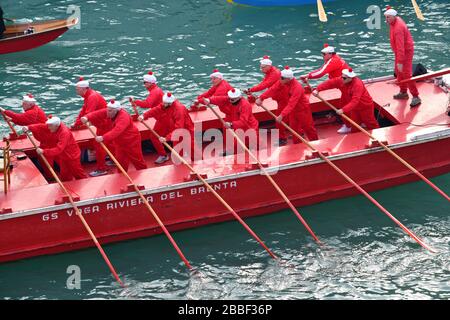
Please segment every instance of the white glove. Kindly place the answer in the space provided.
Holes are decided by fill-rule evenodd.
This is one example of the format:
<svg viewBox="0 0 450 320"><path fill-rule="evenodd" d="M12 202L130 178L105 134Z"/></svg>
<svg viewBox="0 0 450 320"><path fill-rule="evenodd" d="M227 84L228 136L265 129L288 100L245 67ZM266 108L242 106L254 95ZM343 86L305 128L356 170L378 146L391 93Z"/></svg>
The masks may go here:
<svg viewBox="0 0 450 320"><path fill-rule="evenodd" d="M318 89L314 89L312 92L313 95L316 96L320 93L316 90Z"/></svg>
<svg viewBox="0 0 450 320"><path fill-rule="evenodd" d="M5 109L2 107L0 107L0 111L3 112L5 112Z"/></svg>
<svg viewBox="0 0 450 320"><path fill-rule="evenodd" d="M260 98L258 98L255 100L255 104L259 106L263 105L262 104L262 102Z"/></svg>
<svg viewBox="0 0 450 320"><path fill-rule="evenodd" d="M230 122L225 122L225 126L228 128L231 128L232 127L232 123Z"/></svg>
<svg viewBox="0 0 450 320"><path fill-rule="evenodd" d="M143 122L144 121L144 117L145 116L141 115L138 117L138 121Z"/></svg>
<svg viewBox="0 0 450 320"><path fill-rule="evenodd" d="M22 126L22 131L23 133L27 133L29 131L28 127L24 126L23 128Z"/></svg>
<svg viewBox="0 0 450 320"><path fill-rule="evenodd" d="M44 152L43 149L39 148L36 149L37 154L42 155L43 155Z"/></svg>
<svg viewBox="0 0 450 320"><path fill-rule="evenodd" d="M206 106L209 106L210 104L210 99L206 98L205 99L204 97L203 102Z"/></svg>
<svg viewBox="0 0 450 320"><path fill-rule="evenodd" d="M99 143L103 142L103 140L104 140L102 136L96 136L95 140Z"/></svg>
<svg viewBox="0 0 450 320"><path fill-rule="evenodd" d="M80 121L84 124L86 124L88 122L88 118L86 117L81 117Z"/></svg>

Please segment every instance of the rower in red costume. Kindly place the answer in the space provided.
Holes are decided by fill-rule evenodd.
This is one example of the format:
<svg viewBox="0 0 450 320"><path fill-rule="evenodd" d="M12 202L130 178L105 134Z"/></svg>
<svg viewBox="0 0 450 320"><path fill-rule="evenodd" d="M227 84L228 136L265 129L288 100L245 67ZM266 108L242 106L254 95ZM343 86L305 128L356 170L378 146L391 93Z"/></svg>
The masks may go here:
<svg viewBox="0 0 450 320"><path fill-rule="evenodd" d="M364 123L369 130L379 128L379 125L374 116L374 103L362 80L358 78L352 69L344 69L342 72L342 77L328 80L318 86L316 90L312 91L315 96L320 91L336 88L340 89L342 93L341 100L342 109L339 109L337 113L341 115L344 113L350 117L355 122L360 125ZM351 132L358 132L359 130L352 126L351 128Z"/></svg>
<svg viewBox="0 0 450 320"><path fill-rule="evenodd" d="M80 163L80 150L76 142L70 129L65 126L58 117L52 117L45 122L45 124L34 124L24 128L25 131L29 130L37 140L45 142L45 146L42 145L36 150L38 154L45 156L51 166L54 160L57 162L60 168L60 177L62 181L69 181L73 179L82 179L87 177Z"/></svg>
<svg viewBox="0 0 450 320"><path fill-rule="evenodd" d="M40 123L44 123L48 120L43 110L36 104L36 100L31 93L27 95L23 96L22 107L24 111L23 113L16 113L12 111L3 109L5 108L0 107L0 111L6 115L11 121L17 125L25 126Z"/></svg>
<svg viewBox="0 0 450 320"><path fill-rule="evenodd" d="M161 88L157 87L157 80L153 72L151 70L149 73L143 76L144 84L149 93L146 100L135 100L132 98L130 98L131 103L136 105L142 108L149 109L155 108L162 103L162 99L164 94ZM170 123L169 119L166 114L162 114L155 117L155 123L153 129L161 136L166 136L169 132ZM155 161L156 164L161 164L169 160L169 158L163 145L155 135L151 134L150 139L155 149L159 156Z"/></svg>
<svg viewBox="0 0 450 320"><path fill-rule="evenodd" d="M119 102L112 99L107 105L107 108L95 111L88 114L81 118L82 123L87 123L88 120L94 124L107 120L112 121L112 129L108 131L101 136L97 134L96 140L99 144L102 142L106 144L112 144L115 150L114 155L122 167L127 171L130 163L131 162L137 170L146 169L147 166L144 160L141 145L141 136L139 130L133 123L131 116L124 110Z"/></svg>
<svg viewBox="0 0 450 320"><path fill-rule="evenodd" d="M160 140L161 142L172 141L175 151L178 143L180 143L180 136L183 140L183 145L190 155L191 160L193 160L196 153L195 139L194 132L194 125L187 109L181 102L180 103L170 91L164 94L162 103L158 106L149 110L139 117L140 122L152 117L156 117L167 116L170 124L166 136L161 136ZM191 143L186 143L183 139L189 139ZM183 155L185 150L181 150L180 155Z"/></svg>
<svg viewBox="0 0 450 320"><path fill-rule="evenodd" d="M314 124L311 111L308 97L305 95L304 90L300 83L295 78L292 70L286 66L281 72L281 79L274 85L256 100L256 104L261 105L264 99L285 94L288 100L286 105L276 119L278 123L288 116L290 121L290 127L298 133L304 132L310 141L317 140L318 138ZM294 137L294 143L299 143L300 139Z"/></svg>
<svg viewBox="0 0 450 320"><path fill-rule="evenodd" d="M99 110L106 109L107 102L101 94L91 88L89 82L81 77L76 84L76 93L84 99L84 103L78 116L72 128L76 128L82 126L81 118L92 112ZM90 176L98 176L107 174L107 168L105 159L106 153L102 147L98 144L94 144L97 166L95 171L89 172ZM107 119L105 119L95 124L97 130L96 134L101 135L110 130L112 126L111 121ZM108 149L113 146L108 145Z"/></svg>
<svg viewBox="0 0 450 320"><path fill-rule="evenodd" d="M397 11L388 6L384 14L386 18L386 21L390 28L390 43L395 56L395 71L398 81L411 78L413 73L412 69L413 67L414 41L410 32L404 21L399 17L397 15ZM420 105L421 101L418 90L414 81L400 84L400 92L393 96L396 99L408 99L409 97L407 92L408 88L413 97L410 104L411 107L415 107Z"/></svg>
<svg viewBox="0 0 450 320"><path fill-rule="evenodd" d="M232 89L231 85L225 80L223 75L218 69L214 69L212 74L211 72L210 77L210 78L212 85L210 89L197 97L196 101L194 101L194 104L190 108L194 108L198 106L202 98L209 98L215 96L227 96L227 92Z"/></svg>
<svg viewBox="0 0 450 320"><path fill-rule="evenodd" d="M260 69L265 75L263 81L259 84L243 92L249 96L249 101L253 103L255 99L251 94L269 88L275 84L279 81L281 77L281 73L279 69L273 66L269 56L264 56L262 60L260 60ZM286 105L288 100L286 97L287 92L283 92L285 93L281 93L276 97L271 98L277 102L277 109L275 112L276 115L279 115ZM287 131L284 126L279 123L275 123L276 127L279 131L279 145L285 145L287 142ZM285 122L289 125L289 119L285 117Z"/></svg>
<svg viewBox="0 0 450 320"><path fill-rule="evenodd" d="M217 105L221 111L225 114L224 120L226 129L236 130L239 129L243 130L247 137L248 130L253 131L249 134L254 136L254 140L256 144L255 149L258 149L258 141L259 135L258 130L259 124L252 112L252 106L246 99L242 97L241 90L232 88L234 89L229 90L226 97L219 97L217 96L203 99L201 102L207 106L211 104ZM224 145L227 146L226 140L228 135L224 134ZM237 149L235 144L234 148L235 152ZM250 143L246 141L247 147ZM226 150L223 154L227 154Z"/></svg>
<svg viewBox="0 0 450 320"><path fill-rule="evenodd" d="M321 51L324 61L324 63L322 67L305 75L301 76L301 80L321 78L327 74L329 79L340 78L342 75L342 70L350 68L345 61L337 54L334 47L324 44L324 47ZM351 131L351 127L349 123L344 119L343 120L344 124L342 126L338 131L338 133L347 133Z"/></svg>

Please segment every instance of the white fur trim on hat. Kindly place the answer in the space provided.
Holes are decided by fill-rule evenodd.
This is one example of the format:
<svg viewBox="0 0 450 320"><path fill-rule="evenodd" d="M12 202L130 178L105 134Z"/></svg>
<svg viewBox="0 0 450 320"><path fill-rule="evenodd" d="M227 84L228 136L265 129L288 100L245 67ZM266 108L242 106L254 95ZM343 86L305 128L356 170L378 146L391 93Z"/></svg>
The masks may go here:
<svg viewBox="0 0 450 320"><path fill-rule="evenodd" d="M26 102L36 102L36 100L33 96L32 94L28 94L24 96L23 97L23 101Z"/></svg>
<svg viewBox="0 0 450 320"><path fill-rule="evenodd" d="M170 92L168 92L163 95L163 103L171 104L172 103L176 100L175 96Z"/></svg>
<svg viewBox="0 0 450 320"><path fill-rule="evenodd" d="M215 77L221 79L223 79L223 74L221 72L220 73L218 69L214 69L213 71L214 72L210 74L210 77Z"/></svg>
<svg viewBox="0 0 450 320"><path fill-rule="evenodd" d="M397 16L398 12L389 6L388 7L387 5L386 10L384 13L385 16Z"/></svg>
<svg viewBox="0 0 450 320"><path fill-rule="evenodd" d="M61 121L59 117L52 117L50 118L46 121L47 126L48 125L55 125L59 126L61 123Z"/></svg>
<svg viewBox="0 0 450 320"><path fill-rule="evenodd" d="M272 61L271 61L269 56L264 56L262 60L260 60L260 64L263 65L270 66L272 65Z"/></svg>
<svg viewBox="0 0 450 320"><path fill-rule="evenodd" d="M122 108L122 107L119 101L111 100L107 105L107 107L113 109L118 110Z"/></svg>
<svg viewBox="0 0 450 320"><path fill-rule="evenodd" d="M153 84L157 82L157 80L152 71L149 72L143 76L144 81L146 82L153 83Z"/></svg>
<svg viewBox="0 0 450 320"><path fill-rule="evenodd" d="M323 53L333 53L335 52L335 48L331 46L327 45L329 44L324 44L324 48L320 51Z"/></svg>
<svg viewBox="0 0 450 320"><path fill-rule="evenodd" d="M285 66L285 67L281 72L281 77L290 79L294 78L294 74L292 70L287 66Z"/></svg>
<svg viewBox="0 0 450 320"><path fill-rule="evenodd" d="M346 69L342 70L342 74L348 77L352 78L356 77L356 75L353 71L351 67L350 69Z"/></svg>
<svg viewBox="0 0 450 320"><path fill-rule="evenodd" d="M80 77L78 82L76 83L76 87L84 88L88 88L89 86L89 81L83 79L85 78L81 77Z"/></svg>
<svg viewBox="0 0 450 320"><path fill-rule="evenodd" d="M229 98L233 99L241 97L242 94L240 90L238 89L232 88L234 89L229 90L228 93L227 92Z"/></svg>

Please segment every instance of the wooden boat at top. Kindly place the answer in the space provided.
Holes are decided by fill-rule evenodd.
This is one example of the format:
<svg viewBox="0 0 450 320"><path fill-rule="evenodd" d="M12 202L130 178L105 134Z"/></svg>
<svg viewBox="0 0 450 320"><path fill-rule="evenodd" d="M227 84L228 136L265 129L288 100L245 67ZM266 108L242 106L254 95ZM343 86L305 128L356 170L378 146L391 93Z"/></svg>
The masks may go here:
<svg viewBox="0 0 450 320"><path fill-rule="evenodd" d="M39 22L19 24L6 25L6 29L2 36L0 36L0 54L5 54L28 50L41 46L56 39L70 28L78 23L78 19L75 19L68 20L65 19L61 20L52 20ZM30 27L34 28L34 32L29 34L23 33Z"/></svg>
<svg viewBox="0 0 450 320"><path fill-rule="evenodd" d="M0 261L9 261L34 256L61 252L94 246L93 242L75 215L74 210L57 184L48 181L35 165L36 153L29 140L21 138L10 140L11 150L15 150L11 157L10 183L8 193L0 193ZM399 88L385 79L367 81L367 87L375 102L375 112L381 127L372 131L377 140L386 142L390 148L427 177L450 173L450 118L447 114L448 96L444 89L431 82L417 83L423 103L419 108L410 108L408 101L392 99ZM234 219L230 212L182 165L175 165L170 162L157 166L153 163L156 153L147 151L143 153L150 168L138 171L131 167L129 173L168 229L173 231ZM89 225L101 243L107 243L159 234L161 229L124 176L112 169L110 174L65 183ZM417 176L361 132L342 135L335 133L341 124L327 105L311 95L310 99L316 126L320 140L312 142L313 147L327 154L329 159L367 191L373 191L417 180ZM290 139L287 145L273 147L261 161L267 164L267 169L295 206L303 206L338 198L355 195L359 192L304 144L293 144ZM234 155L216 158L216 162L202 160L195 162L194 166L241 217L261 215L286 208L286 203L253 163L236 164ZM222 127L217 117L209 109L190 113L194 123L202 126L202 130ZM94 140L87 128L73 132L82 149L92 147ZM254 114L264 128L274 126L271 116L260 107L254 105ZM338 106L340 91L328 90L321 95L330 102ZM144 141L151 133L142 123L136 123ZM275 101L267 100L263 104L271 110L277 109ZM83 163L87 172L94 169L94 163ZM320 226L314 229L320 238ZM448 194L448 183L442 190ZM151 118L147 123L154 125Z"/></svg>
<svg viewBox="0 0 450 320"><path fill-rule="evenodd" d="M227 0L227 2L232 3L258 7L287 6L295 6L312 4L316 4L318 0ZM336 0L323 0L322 3L334 1Z"/></svg>

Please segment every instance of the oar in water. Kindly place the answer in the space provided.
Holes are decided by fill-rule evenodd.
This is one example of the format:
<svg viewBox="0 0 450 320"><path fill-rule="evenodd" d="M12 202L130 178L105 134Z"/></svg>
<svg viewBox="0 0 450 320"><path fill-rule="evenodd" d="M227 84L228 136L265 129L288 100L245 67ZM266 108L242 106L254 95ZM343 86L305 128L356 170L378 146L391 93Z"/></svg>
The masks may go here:
<svg viewBox="0 0 450 320"><path fill-rule="evenodd" d="M376 200L371 196L358 184L345 173L326 157L323 153L318 150L311 144L299 134L284 122L283 121L279 122L288 130L294 135L298 138L312 150L316 152L322 160L326 162L335 170L341 175L365 196L374 204L384 213L390 218L406 232L410 236L418 243L423 247L428 250L432 252L436 252L434 249L425 244L422 240L406 227L398 220ZM260 107L270 114L274 119L277 119L277 116L261 104Z"/></svg>
<svg viewBox="0 0 450 320"><path fill-rule="evenodd" d="M317 243L322 244L318 238L298 211L278 185L272 178L258 159L247 147L245 144L233 130L229 130L238 142L249 155L253 159L256 161L260 169L288 205L308 231ZM209 107L212 111L221 122L224 128L227 128L225 122L215 109L216 108Z"/></svg>
<svg viewBox="0 0 450 320"><path fill-rule="evenodd" d="M343 113L341 116L359 130L375 141L389 153L409 169L420 178L424 181L448 201L450 201L450 197L438 187L428 179L424 176L416 169L405 160L398 155L383 143L377 139L370 133L359 125L349 117ZM337 113L338 109L330 103L324 99L318 94L314 95L331 108ZM313 93L313 91L309 84L307 80L305 81L310 88Z"/></svg>
<svg viewBox="0 0 450 320"><path fill-rule="evenodd" d="M411 0L416 14L418 19L424 21L425 19L416 1L417 0Z"/></svg>
<svg viewBox="0 0 450 320"><path fill-rule="evenodd" d="M18 135L13 125L9 120L8 118L3 111L0 111L1 114L13 133L13 135L14 133L17 137Z"/></svg>
<svg viewBox="0 0 450 320"><path fill-rule="evenodd" d="M52 167L48 162L44 155L38 153L40 157L43 161L48 169L51 173L53 177L67 196L70 202L76 213L76 215L81 221L91 237L109 268L111 272L119 284L123 287L125 286L118 276L117 273L111 263L99 242L80 211L74 202L73 198L55 172ZM37 151L38 147L34 139L30 136L27 130L25 133Z"/></svg>
<svg viewBox="0 0 450 320"><path fill-rule="evenodd" d="M134 182L124 169L111 152L106 146L103 142L100 142L101 146L107 153L111 159L116 165L124 176L129 180L130 184L132 184L136 192L142 200L148 210L152 215L159 225L175 249L182 260L188 268L188 269L192 270L192 267L167 229L157 214ZM88 120L85 124L93 136L97 138L96 134L93 130Z"/></svg>
<svg viewBox="0 0 450 320"><path fill-rule="evenodd" d="M252 230L242 219L235 211L212 187L184 158L170 146L166 141L161 142L185 165L188 167L191 172L195 174L198 178L206 187L232 214L239 222L251 235L268 253L272 258L277 259L277 257ZM154 134L159 140L162 137L146 123L142 120L141 122L150 130L152 134Z"/></svg>
<svg viewBox="0 0 450 320"><path fill-rule="evenodd" d="M326 14L321 0L317 0L317 4L319 19L322 22L327 22L327 16Z"/></svg>

